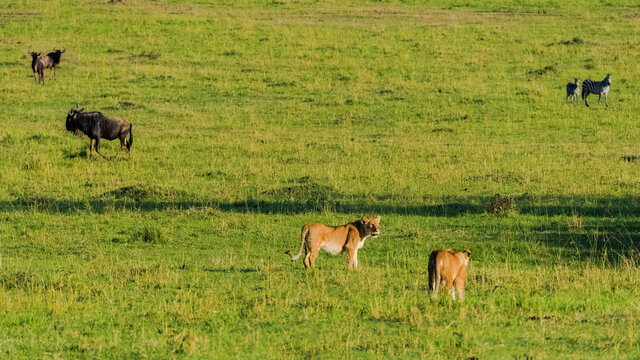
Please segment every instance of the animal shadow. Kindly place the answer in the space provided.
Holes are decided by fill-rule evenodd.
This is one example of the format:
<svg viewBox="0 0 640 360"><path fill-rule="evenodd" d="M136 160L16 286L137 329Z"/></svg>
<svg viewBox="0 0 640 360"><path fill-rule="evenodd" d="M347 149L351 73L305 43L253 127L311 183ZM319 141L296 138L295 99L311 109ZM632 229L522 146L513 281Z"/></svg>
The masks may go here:
<svg viewBox="0 0 640 360"><path fill-rule="evenodd" d="M67 159L86 158L87 158L87 156L86 149L77 150L73 151L64 149L66 150L63 150L63 157Z"/></svg>
<svg viewBox="0 0 640 360"><path fill-rule="evenodd" d="M203 270L207 272L218 273L228 274L235 273L256 273L258 269L248 268L236 268L232 266L228 268L204 268Z"/></svg>

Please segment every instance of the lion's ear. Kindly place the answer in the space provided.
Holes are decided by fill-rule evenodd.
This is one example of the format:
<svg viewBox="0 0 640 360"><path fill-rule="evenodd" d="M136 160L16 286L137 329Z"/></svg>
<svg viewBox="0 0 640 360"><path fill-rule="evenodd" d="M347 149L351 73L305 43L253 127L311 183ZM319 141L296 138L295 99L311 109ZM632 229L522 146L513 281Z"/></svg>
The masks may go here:
<svg viewBox="0 0 640 360"><path fill-rule="evenodd" d="M368 218L366 216L362 216L361 221L366 222L368 221Z"/></svg>
<svg viewBox="0 0 640 360"><path fill-rule="evenodd" d="M381 218L381 217L379 214L375 219L376 222L379 223Z"/></svg>

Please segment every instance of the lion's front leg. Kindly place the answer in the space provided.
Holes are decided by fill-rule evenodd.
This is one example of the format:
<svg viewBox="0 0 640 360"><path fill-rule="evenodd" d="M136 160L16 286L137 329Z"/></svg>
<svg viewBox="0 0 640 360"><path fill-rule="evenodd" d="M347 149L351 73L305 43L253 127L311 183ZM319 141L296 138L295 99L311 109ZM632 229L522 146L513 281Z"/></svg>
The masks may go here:
<svg viewBox="0 0 640 360"><path fill-rule="evenodd" d="M348 266L349 270L351 270L357 267L357 250L353 250L349 248L347 248L346 251L347 251L348 259Z"/></svg>
<svg viewBox="0 0 640 360"><path fill-rule="evenodd" d="M351 270L357 267L358 262L357 259L358 241L357 230L351 228L347 236L347 240L345 246L342 248L347 252L349 260L348 267Z"/></svg>

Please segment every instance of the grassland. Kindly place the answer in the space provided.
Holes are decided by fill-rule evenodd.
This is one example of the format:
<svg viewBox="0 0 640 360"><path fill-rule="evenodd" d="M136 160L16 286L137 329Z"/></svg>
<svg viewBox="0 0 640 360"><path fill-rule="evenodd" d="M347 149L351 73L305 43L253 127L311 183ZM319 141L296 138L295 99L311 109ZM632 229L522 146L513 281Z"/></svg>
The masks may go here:
<svg viewBox="0 0 640 360"><path fill-rule="evenodd" d="M639 245L640 157L638 118L640 8L633 1L579 2L427 1L423 2L325 1L219 1L49 1L2 2L0 9L0 354L4 358L430 358L640 359ZM345 257L321 254L312 273L282 254L299 246L299 228L310 220L339 225L364 215L382 215L382 236L360 250L358 271L347 272ZM75 103L132 121L134 140L131 156L115 161L88 158L88 139L73 136L64 129L65 114ZM427 297L426 264L430 250L447 247L472 249L472 260L465 304ZM564 85L574 77L601 79L609 72L614 74L608 109L591 96L592 108L564 103ZM56 78L38 86L31 76L29 51L47 51L54 47L67 47ZM484 207L496 192L513 198L518 209L500 214L487 214ZM115 153L119 144L103 142L104 153Z"/></svg>

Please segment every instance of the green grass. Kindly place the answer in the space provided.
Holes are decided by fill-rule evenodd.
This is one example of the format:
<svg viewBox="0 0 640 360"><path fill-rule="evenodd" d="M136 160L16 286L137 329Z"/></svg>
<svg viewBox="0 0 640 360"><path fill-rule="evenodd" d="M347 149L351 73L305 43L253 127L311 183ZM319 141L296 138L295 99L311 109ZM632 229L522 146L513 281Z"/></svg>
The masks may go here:
<svg viewBox="0 0 640 360"><path fill-rule="evenodd" d="M638 119L640 7L632 1L589 2L419 1L189 1L33 1L0 4L0 356L8 358L442 358L631 359L640 357L640 258L640 184ZM338 226L364 215L381 215L382 235L359 251L359 270L347 272L345 256L319 255L315 271L304 271L301 261L291 263L284 252L298 249L301 226L310 220ZM112 161L87 158L89 141L65 131L65 115L76 102L87 109L130 120L135 138L131 156ZM472 250L465 304L428 298L426 266L431 250L448 247ZM590 96L591 108L564 103L566 83L574 78L602 80L607 73L614 74L608 108ZM38 86L31 75L29 51L46 51L66 46L56 78ZM485 207L495 193L514 198L517 208L501 214L486 214ZM103 140L103 154L115 154L120 144Z"/></svg>

